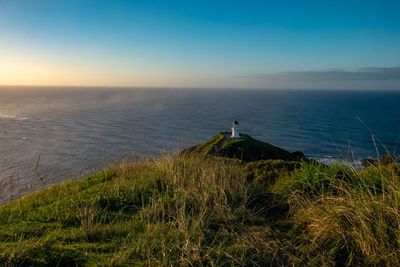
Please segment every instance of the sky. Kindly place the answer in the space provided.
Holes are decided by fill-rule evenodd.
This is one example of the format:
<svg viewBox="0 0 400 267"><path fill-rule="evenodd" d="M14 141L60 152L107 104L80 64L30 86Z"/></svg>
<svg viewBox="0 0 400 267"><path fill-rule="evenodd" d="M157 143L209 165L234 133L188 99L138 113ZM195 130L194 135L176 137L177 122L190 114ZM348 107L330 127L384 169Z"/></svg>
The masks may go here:
<svg viewBox="0 0 400 267"><path fill-rule="evenodd" d="M173 87L298 89L400 89L400 1L371 0L323 1L310 1L192 0L131 0L0 0L0 85L31 85Z"/></svg>

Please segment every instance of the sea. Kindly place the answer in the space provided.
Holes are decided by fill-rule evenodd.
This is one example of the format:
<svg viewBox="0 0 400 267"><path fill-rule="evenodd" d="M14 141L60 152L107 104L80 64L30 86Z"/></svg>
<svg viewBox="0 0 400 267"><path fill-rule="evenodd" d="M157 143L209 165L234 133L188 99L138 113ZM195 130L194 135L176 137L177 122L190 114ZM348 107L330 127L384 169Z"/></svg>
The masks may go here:
<svg viewBox="0 0 400 267"><path fill-rule="evenodd" d="M229 130L234 120L239 120L239 131L290 151L302 151L308 157L327 163L338 160L358 164L360 159L368 157L376 158L388 152L393 153L397 152L400 139L400 91L332 90L262 90L244 89L122 88L12 87L1 87L0 92L0 203L6 202L43 187L69 179L90 175L104 167L123 161L133 161L141 158L156 157L166 153L176 153L185 148L205 141L216 133Z"/></svg>

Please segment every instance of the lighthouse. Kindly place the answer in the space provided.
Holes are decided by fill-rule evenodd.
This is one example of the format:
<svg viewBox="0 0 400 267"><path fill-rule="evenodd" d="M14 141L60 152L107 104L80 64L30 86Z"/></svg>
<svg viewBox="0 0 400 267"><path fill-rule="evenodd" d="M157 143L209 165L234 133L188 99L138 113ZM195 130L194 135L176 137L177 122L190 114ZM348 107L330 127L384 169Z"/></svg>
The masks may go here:
<svg viewBox="0 0 400 267"><path fill-rule="evenodd" d="M236 120L232 123L232 127L231 129L232 131L231 138L240 138L240 135L238 130L238 126L239 122Z"/></svg>

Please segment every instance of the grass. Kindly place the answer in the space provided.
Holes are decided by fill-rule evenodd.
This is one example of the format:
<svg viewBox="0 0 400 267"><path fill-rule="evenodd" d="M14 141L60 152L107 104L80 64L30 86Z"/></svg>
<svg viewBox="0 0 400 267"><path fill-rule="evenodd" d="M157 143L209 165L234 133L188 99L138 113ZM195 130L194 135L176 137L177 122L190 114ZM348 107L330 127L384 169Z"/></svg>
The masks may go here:
<svg viewBox="0 0 400 267"><path fill-rule="evenodd" d="M280 180L274 185L274 189L286 195L291 208L292 235L297 237L295 242L297 247L296 256L301 262L316 266L353 266L400 266L400 170L398 164L391 163L386 165L371 166L360 171L350 167L335 165L331 166L315 165L305 165L290 176Z"/></svg>
<svg viewBox="0 0 400 267"><path fill-rule="evenodd" d="M212 266L278 266L287 265L340 266L344 265L393 266L400 265L400 199L399 166L395 164L379 165L360 170L338 165L327 166L317 164L274 161L245 162L190 155L178 157L168 156L157 159L117 165L85 179L65 182L34 193L0 207L0 266L151 266L155 265Z"/></svg>

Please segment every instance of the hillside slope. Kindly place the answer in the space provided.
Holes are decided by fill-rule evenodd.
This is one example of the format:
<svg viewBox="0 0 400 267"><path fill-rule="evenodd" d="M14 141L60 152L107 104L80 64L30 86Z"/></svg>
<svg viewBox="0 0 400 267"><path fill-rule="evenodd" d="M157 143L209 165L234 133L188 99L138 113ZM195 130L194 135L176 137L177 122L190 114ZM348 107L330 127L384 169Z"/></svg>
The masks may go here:
<svg viewBox="0 0 400 267"><path fill-rule="evenodd" d="M268 227L270 220L280 216L280 201L261 187L253 189L246 181L245 166L234 162L219 161L197 157L179 158L165 157L154 161L144 161L116 166L86 179L65 182L24 197L0 208L0 262L8 266L73 266L90 265L111 266L154 265L230 265L234 263L240 265L252 265L263 262L280 262L284 261L277 256L286 246L285 241L273 237L279 232ZM268 201L268 206L256 207L255 196ZM263 240L271 240L267 244Z"/></svg>
<svg viewBox="0 0 400 267"><path fill-rule="evenodd" d="M400 266L400 169L398 164L378 165L361 170L339 165L327 166L308 162L296 163L269 160L246 163L241 161L191 155L177 157L169 156L153 160L147 160L115 166L86 179L65 182L42 190L0 207L0 266L177 266L266 266L346 266Z"/></svg>
<svg viewBox="0 0 400 267"><path fill-rule="evenodd" d="M226 132L217 134L206 142L189 148L184 150L181 154L186 154L195 153L205 155L211 155L221 157L234 158L246 161L271 160L298 161L305 159L303 152L297 152L291 153L283 149L253 138L250 136L242 133L239 138L231 138L229 133Z"/></svg>

